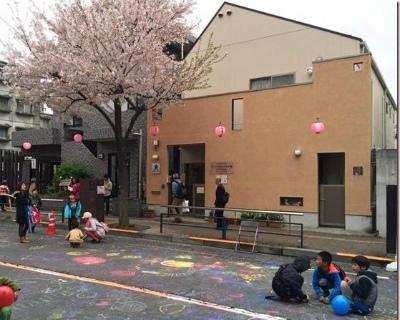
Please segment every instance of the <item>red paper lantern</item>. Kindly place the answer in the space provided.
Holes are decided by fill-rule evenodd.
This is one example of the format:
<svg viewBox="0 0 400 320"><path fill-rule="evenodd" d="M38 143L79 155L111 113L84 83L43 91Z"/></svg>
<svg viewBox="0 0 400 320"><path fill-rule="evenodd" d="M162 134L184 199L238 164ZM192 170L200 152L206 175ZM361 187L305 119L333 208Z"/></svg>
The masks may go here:
<svg viewBox="0 0 400 320"><path fill-rule="evenodd" d="M81 134L75 134L73 138L76 143L81 143L83 138Z"/></svg>
<svg viewBox="0 0 400 320"><path fill-rule="evenodd" d="M311 128L312 132L316 134L319 134L325 130L325 126L323 122L319 121L319 118L317 118L316 122L312 123Z"/></svg>
<svg viewBox="0 0 400 320"><path fill-rule="evenodd" d="M10 287L6 286L0 286L0 308L6 307L11 305L14 303L15 299L15 294L13 290Z"/></svg>
<svg viewBox="0 0 400 320"><path fill-rule="evenodd" d="M154 137L158 135L160 130L159 131L159 127L154 123L153 124L150 128L150 134Z"/></svg>
<svg viewBox="0 0 400 320"><path fill-rule="evenodd" d="M222 137L225 133L226 132L226 128L220 123L215 129L215 133L218 137Z"/></svg>
<svg viewBox="0 0 400 320"><path fill-rule="evenodd" d="M29 142L24 142L23 145L23 149L26 150L30 150L32 146L33 145Z"/></svg>

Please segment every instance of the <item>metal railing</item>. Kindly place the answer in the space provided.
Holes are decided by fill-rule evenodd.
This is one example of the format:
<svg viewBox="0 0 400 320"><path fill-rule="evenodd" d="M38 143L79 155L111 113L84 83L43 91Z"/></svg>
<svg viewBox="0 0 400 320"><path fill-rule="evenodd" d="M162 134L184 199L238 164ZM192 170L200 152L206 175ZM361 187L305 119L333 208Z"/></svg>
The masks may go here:
<svg viewBox="0 0 400 320"><path fill-rule="evenodd" d="M175 223L164 220L165 214L168 218L171 214L169 209L196 209L214 211L220 210L234 212L235 214L235 219L237 219L237 212L248 212L266 214L276 214L284 216L288 216L288 222L283 220L282 225L289 225L289 233L264 231L259 231L259 234L281 235L291 237L298 237L300 241L300 247L303 248L303 224L301 223L291 222L291 216L302 217L304 213L298 212L275 211L269 210L265 210L242 208L224 208L208 207L186 206L151 204L146 204L149 206L157 206L161 208L167 208L169 212L160 214L160 233L163 233L163 225L169 225L207 229L211 229L216 230L213 227L189 223ZM225 217L214 217L214 221L221 219L221 238L226 241L226 231L239 231L235 228L230 228L228 224L229 218ZM299 226L300 230L300 233L292 233L292 226ZM191 215L173 215L176 216L191 217ZM267 220L267 222L273 222L273 220ZM243 220L252 220L250 219L240 219ZM198 215L194 215L194 217L199 217ZM203 219L206 216L202 215Z"/></svg>

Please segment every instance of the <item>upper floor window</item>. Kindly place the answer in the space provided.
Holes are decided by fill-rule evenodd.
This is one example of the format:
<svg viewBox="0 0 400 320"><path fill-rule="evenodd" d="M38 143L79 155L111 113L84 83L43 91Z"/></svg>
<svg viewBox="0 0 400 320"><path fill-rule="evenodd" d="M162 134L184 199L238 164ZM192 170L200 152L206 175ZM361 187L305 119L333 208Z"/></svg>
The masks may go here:
<svg viewBox="0 0 400 320"><path fill-rule="evenodd" d="M8 134L9 128L4 126L0 126L0 139L9 139L9 135Z"/></svg>
<svg viewBox="0 0 400 320"><path fill-rule="evenodd" d="M10 98L6 96L0 96L0 111L10 112L11 111L10 102Z"/></svg>
<svg viewBox="0 0 400 320"><path fill-rule="evenodd" d="M239 99L233 99L232 102L232 130L241 130L243 129L244 115L244 106L243 99L241 98Z"/></svg>
<svg viewBox="0 0 400 320"><path fill-rule="evenodd" d="M270 88L274 88L292 84L296 83L295 82L295 74L293 73L291 74L280 75L274 76L270 76L261 78L253 79L250 80L250 89L252 90L256 90Z"/></svg>
<svg viewBox="0 0 400 320"><path fill-rule="evenodd" d="M83 120L82 118L77 116L73 116L72 121L72 125L75 126L79 126L79 127L83 125Z"/></svg>
<svg viewBox="0 0 400 320"><path fill-rule="evenodd" d="M16 112L22 114L33 115L34 113L35 108L34 105L25 103L21 100L17 100L17 107Z"/></svg>

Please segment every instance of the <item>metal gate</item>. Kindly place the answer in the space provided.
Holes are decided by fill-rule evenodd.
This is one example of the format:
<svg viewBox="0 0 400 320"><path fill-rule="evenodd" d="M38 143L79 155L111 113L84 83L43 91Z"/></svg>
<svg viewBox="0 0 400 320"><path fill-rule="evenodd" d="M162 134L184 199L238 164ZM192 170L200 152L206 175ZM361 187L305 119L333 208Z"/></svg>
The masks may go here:
<svg viewBox="0 0 400 320"><path fill-rule="evenodd" d="M0 150L0 184L4 180L6 180L11 192L15 191L17 186L18 182L22 180L22 169L23 157L21 152L13 150Z"/></svg>

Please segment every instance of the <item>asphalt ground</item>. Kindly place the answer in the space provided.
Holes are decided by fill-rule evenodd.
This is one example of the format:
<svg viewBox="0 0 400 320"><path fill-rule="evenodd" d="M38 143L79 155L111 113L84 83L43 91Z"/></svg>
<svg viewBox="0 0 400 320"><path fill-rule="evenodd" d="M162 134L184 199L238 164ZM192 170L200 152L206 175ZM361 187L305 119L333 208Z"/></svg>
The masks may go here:
<svg viewBox="0 0 400 320"><path fill-rule="evenodd" d="M374 267L379 276L379 297L373 314L367 317L352 316L338 317L332 314L330 307L313 300L309 303L296 305L264 300L265 295L270 294L272 277L281 263L291 262L292 258L262 254L237 253L231 250L205 247L112 235L108 236L102 244L84 243L80 249L72 249L63 239L66 232L62 229L57 236L49 237L44 235L44 228L40 227L35 234L27 236L32 240L28 245L18 243L17 224L1 223L0 228L0 274L16 279L21 288L20 298L14 306L13 319L36 319L40 320L55 319L194 319L220 320L225 319L297 319L301 320L366 319L396 319L397 287L396 274L390 274L382 268ZM311 270L304 273L306 292L311 293ZM347 272L351 270L350 264L341 264Z"/></svg>

